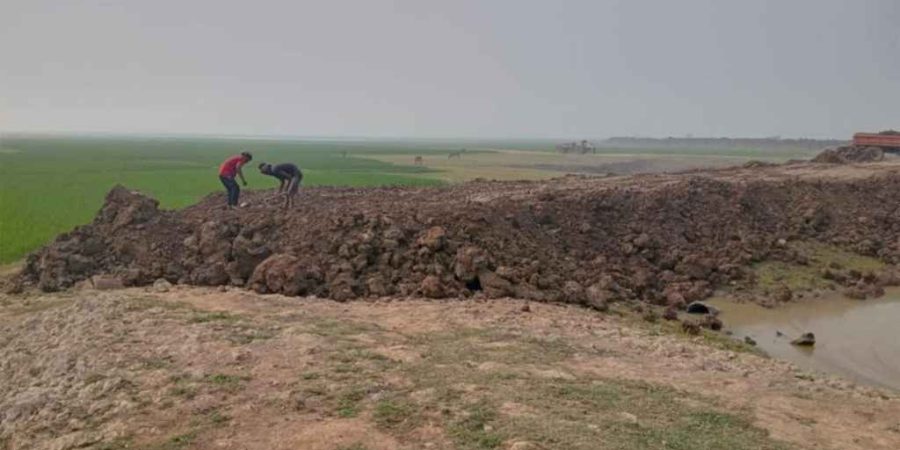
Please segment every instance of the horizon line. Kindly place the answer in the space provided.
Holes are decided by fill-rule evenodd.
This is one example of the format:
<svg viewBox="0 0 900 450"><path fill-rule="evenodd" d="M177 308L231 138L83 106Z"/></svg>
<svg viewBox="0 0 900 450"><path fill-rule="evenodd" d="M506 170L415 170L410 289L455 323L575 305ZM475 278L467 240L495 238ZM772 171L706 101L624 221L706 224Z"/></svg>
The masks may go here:
<svg viewBox="0 0 900 450"><path fill-rule="evenodd" d="M849 141L850 138L794 136L754 136L704 135L612 135L604 137L594 136L573 137L569 136L546 137L536 136L449 136L377 135L323 135L281 134L277 133L261 134L169 132L126 132L58 130L50 131L36 131L4 130L0 133L0 138L11 135L26 136L71 136L94 137L126 137L191 138L248 139L324 140L390 140L487 141L509 140L530 141L573 141L588 140L588 141L617 139L688 140L715 139L748 140L799 140L822 141Z"/></svg>

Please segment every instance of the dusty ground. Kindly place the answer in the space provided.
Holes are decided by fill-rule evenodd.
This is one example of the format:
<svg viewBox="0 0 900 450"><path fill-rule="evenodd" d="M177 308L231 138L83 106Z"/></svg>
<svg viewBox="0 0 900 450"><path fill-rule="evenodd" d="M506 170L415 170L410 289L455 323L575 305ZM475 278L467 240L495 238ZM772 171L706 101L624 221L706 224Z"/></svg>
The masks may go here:
<svg viewBox="0 0 900 450"><path fill-rule="evenodd" d="M900 449L900 401L896 393L855 386L839 379L802 372L783 362L767 359L711 333L689 338L666 322L646 323L626 313L598 313L576 306L540 304L514 300L385 300L339 303L327 300L177 286L164 294L137 288L113 291L80 291L0 297L0 443L1 449L138 448L382 450L387 449L782 449Z"/></svg>

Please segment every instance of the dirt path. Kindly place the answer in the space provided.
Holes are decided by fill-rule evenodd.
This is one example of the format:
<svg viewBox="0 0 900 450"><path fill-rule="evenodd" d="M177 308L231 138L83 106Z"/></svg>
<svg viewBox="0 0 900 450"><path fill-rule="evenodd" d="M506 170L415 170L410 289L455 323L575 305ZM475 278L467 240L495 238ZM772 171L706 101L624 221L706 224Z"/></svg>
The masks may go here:
<svg viewBox="0 0 900 450"><path fill-rule="evenodd" d="M384 300L341 304L326 300L253 294L247 291L176 287L168 293L152 293L139 289L115 291L76 291L49 296L0 297L0 449L143 448L372 450L389 449L721 449L797 448L816 449L892 449L900 447L900 400L895 393L855 386L839 379L799 371L788 364L734 349L713 334L687 338L664 323L645 323L629 315L601 314L580 307L539 304L507 299L484 301Z"/></svg>

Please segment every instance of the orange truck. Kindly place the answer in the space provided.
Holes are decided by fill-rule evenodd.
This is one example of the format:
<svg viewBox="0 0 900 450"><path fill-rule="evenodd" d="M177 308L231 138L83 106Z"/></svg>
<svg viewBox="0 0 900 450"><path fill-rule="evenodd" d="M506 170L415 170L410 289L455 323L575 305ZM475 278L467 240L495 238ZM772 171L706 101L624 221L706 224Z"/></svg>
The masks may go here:
<svg viewBox="0 0 900 450"><path fill-rule="evenodd" d="M896 132L884 132L880 133L856 133L853 137L853 145L859 147L879 147L886 151L890 150L895 151L900 151L900 133Z"/></svg>

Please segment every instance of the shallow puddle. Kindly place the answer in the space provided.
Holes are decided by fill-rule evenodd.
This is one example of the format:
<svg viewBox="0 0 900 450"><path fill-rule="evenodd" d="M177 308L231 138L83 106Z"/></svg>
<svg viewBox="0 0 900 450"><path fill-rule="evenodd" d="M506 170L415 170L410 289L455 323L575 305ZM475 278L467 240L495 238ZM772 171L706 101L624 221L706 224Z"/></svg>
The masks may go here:
<svg viewBox="0 0 900 450"><path fill-rule="evenodd" d="M804 368L834 373L862 383L900 390L900 290L891 290L882 298L863 301L840 298L824 298L803 300L773 309L767 309L754 304L741 303L725 300L714 300L709 302L720 310L726 329L732 331L737 338L752 337L759 347L774 357L791 361ZM791 345L790 341L805 332L813 332L816 337L815 347L799 347Z"/></svg>

